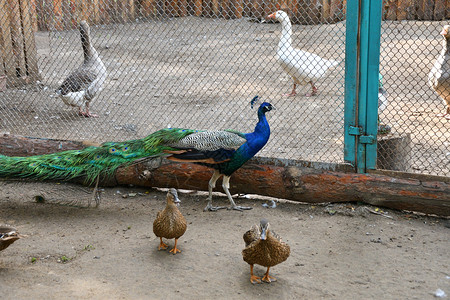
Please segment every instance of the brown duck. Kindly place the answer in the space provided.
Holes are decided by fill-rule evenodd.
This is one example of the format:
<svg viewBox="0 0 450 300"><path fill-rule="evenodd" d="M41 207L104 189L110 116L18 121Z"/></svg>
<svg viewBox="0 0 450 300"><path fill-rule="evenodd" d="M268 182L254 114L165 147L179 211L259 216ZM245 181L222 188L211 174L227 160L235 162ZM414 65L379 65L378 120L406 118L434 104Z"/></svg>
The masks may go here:
<svg viewBox="0 0 450 300"><path fill-rule="evenodd" d="M160 244L157 250L167 249L168 245L163 242L162 238L171 239L175 238L175 243L174 247L170 252L174 254L181 252L177 247L177 242L180 237L185 233L187 226L186 220L177 207L181 201L179 200L178 195L176 189L171 188L168 193L166 198L167 202L166 206L163 211L158 212L153 224L153 231L156 236L160 238Z"/></svg>
<svg viewBox="0 0 450 300"><path fill-rule="evenodd" d="M253 225L252 228L243 235L246 246L242 253L244 261L250 264L250 271L251 275L250 279L251 283L261 283L261 278L254 275L253 272L253 266L256 264L267 267L267 270L262 280L269 283L277 280L273 277L269 276L269 271L270 267L274 266L286 260L290 254L290 247L285 243L281 242L281 238L272 231L271 231L269 222L265 219L260 220L260 226Z"/></svg>
<svg viewBox="0 0 450 300"><path fill-rule="evenodd" d="M8 247L17 240L23 237L19 235L15 228L8 226L0 226L0 251L2 251Z"/></svg>

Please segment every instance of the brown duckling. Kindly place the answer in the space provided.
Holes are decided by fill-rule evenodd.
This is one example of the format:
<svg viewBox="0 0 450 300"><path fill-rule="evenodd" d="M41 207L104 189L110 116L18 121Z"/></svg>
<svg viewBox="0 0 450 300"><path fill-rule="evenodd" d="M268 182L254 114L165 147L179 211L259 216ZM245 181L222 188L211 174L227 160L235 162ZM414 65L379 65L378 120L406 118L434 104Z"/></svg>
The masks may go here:
<svg viewBox="0 0 450 300"><path fill-rule="evenodd" d="M271 231L269 222L265 219L260 220L260 226L253 225L252 228L243 235L246 246L242 253L244 261L250 264L250 271L251 275L250 279L251 283L261 283L261 278L254 275L253 272L253 265L256 264L267 267L267 270L262 280L269 283L277 280L273 277L269 276L269 271L270 267L274 266L286 260L290 254L290 246L281 241L280 237Z"/></svg>
<svg viewBox="0 0 450 300"><path fill-rule="evenodd" d="M157 250L167 249L168 245L163 242L162 238L171 239L175 238L175 243L174 247L170 252L174 254L181 252L177 247L177 240L185 233L187 226L186 220L177 207L181 201L179 200L178 195L176 189L172 188L168 192L166 197L167 201L166 207L162 211L158 212L153 224L153 231L156 236L160 238L160 244Z"/></svg>
<svg viewBox="0 0 450 300"><path fill-rule="evenodd" d="M0 226L0 251L2 251L8 247L17 240L21 238L22 236L18 234L18 233L15 228L8 226Z"/></svg>

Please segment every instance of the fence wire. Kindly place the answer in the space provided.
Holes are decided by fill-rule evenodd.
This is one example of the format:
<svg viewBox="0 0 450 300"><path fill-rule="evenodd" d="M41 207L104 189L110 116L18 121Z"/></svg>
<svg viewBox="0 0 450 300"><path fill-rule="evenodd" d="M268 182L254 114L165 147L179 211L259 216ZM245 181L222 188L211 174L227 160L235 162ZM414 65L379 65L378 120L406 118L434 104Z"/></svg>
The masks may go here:
<svg viewBox="0 0 450 300"><path fill-rule="evenodd" d="M116 141L141 138L161 128L174 127L201 129L234 129L244 132L252 132L257 119L256 112L250 108L249 101L257 94L276 108L268 117L272 132L269 142L258 155L272 157L324 162L343 162L345 22L345 7L342 1L330 0L311 2L293 1L286 3L265 0L253 1L180 0L175 1L24 1L1 1L0 20L3 67L0 73L6 86L2 88L0 78L0 131L29 136L75 140ZM439 29L445 23L437 21L419 22L384 21L382 27L381 65L380 72L388 101L380 116L380 122L389 125L393 135L411 137L411 142L402 145L411 156L403 170L449 176L448 121L433 114L442 110L442 102L426 83L426 77L440 49ZM81 19L90 23L91 41L107 70L106 79L90 104L90 110L98 118L88 118L78 115L78 109L66 105L56 92L67 76L83 62L83 50L78 27ZM292 90L293 80L285 71L277 58L278 45L282 36L282 25L266 17L275 12L280 8L289 14L292 24L292 46L339 63L313 82L318 89L317 96L305 97L311 90L310 83L297 84L297 95L290 97L282 95ZM321 61L307 61L307 66L319 70Z"/></svg>

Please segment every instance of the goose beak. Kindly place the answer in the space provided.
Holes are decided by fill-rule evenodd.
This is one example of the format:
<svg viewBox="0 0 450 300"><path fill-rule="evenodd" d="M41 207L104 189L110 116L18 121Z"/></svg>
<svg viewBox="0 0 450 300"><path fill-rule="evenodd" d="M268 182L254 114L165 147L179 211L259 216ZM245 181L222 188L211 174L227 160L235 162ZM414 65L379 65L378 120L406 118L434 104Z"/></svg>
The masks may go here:
<svg viewBox="0 0 450 300"><path fill-rule="evenodd" d="M273 19L275 18L275 13L273 13L267 16L269 17L266 18Z"/></svg>
<svg viewBox="0 0 450 300"><path fill-rule="evenodd" d="M444 36L447 35L448 31L447 27L446 29L445 27L440 33L440 35Z"/></svg>

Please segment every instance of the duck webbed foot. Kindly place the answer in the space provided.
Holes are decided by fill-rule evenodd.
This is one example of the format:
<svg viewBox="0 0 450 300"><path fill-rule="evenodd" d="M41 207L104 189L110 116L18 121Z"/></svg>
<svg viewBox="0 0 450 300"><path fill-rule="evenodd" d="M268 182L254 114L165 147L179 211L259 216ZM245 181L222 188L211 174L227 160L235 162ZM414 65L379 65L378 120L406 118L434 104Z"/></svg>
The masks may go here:
<svg viewBox="0 0 450 300"><path fill-rule="evenodd" d="M160 243L158 249L159 250L166 250L168 246L169 245L165 244L162 240L162 237L160 237Z"/></svg>
<svg viewBox="0 0 450 300"><path fill-rule="evenodd" d="M266 272L262 279L262 281L269 283L276 281L276 278L269 276L269 271L270 267L268 267Z"/></svg>
<svg viewBox="0 0 450 300"><path fill-rule="evenodd" d="M169 251L169 252L174 254L175 255L177 253L181 253L181 250L177 249L177 240L179 239L175 239L175 243L174 248Z"/></svg>
<svg viewBox="0 0 450 300"><path fill-rule="evenodd" d="M253 265L250 265L250 274L251 272L250 282L253 284L257 283L261 283L261 278L253 274Z"/></svg>

